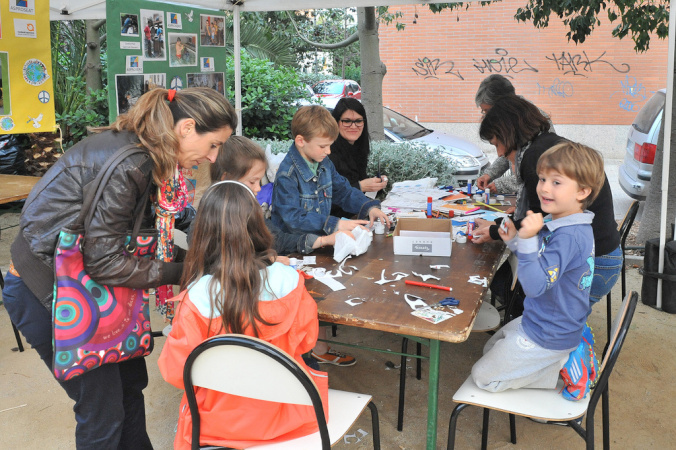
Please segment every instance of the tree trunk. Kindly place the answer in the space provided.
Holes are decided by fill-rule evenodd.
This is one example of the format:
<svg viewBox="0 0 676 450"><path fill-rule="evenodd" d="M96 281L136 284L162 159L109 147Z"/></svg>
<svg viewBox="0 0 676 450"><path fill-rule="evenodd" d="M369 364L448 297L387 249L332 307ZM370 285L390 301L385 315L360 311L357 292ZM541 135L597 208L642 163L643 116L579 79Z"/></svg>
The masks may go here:
<svg viewBox="0 0 676 450"><path fill-rule="evenodd" d="M385 65L380 59L379 50L378 24L374 7L359 7L357 11L358 17L358 29L361 53L361 74L362 102L365 108L369 125L369 133L372 140L381 140L385 138L383 130L382 97L382 82L387 69Z"/></svg>
<svg viewBox="0 0 676 450"><path fill-rule="evenodd" d="M640 246L648 239L659 237L660 233L661 214L666 212L661 211L662 191L663 149L664 147L664 127L662 126L659 135L655 159L651 179L651 184L647 196L637 238L637 242ZM672 102L672 117L671 152L669 172L669 188L672 193L676 188L676 156L673 151L676 147L676 124L673 119L676 118L676 102ZM676 212L676 196L668 195L667 212L667 241L672 238L670 224L674 223L674 216Z"/></svg>
<svg viewBox="0 0 676 450"><path fill-rule="evenodd" d="M85 72L85 80L88 93L97 90L102 89L102 82L100 56L100 36L99 29L100 27L99 20L85 20L86 32L87 48Z"/></svg>

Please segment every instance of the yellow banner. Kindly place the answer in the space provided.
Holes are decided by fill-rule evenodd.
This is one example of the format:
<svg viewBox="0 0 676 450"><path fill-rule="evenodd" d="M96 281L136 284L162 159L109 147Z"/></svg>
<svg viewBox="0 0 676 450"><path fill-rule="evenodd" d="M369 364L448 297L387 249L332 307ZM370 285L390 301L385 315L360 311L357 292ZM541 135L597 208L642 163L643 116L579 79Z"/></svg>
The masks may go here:
<svg viewBox="0 0 676 450"><path fill-rule="evenodd" d="M50 37L49 0L0 0L0 134L51 132L56 130L55 113L54 109Z"/></svg>

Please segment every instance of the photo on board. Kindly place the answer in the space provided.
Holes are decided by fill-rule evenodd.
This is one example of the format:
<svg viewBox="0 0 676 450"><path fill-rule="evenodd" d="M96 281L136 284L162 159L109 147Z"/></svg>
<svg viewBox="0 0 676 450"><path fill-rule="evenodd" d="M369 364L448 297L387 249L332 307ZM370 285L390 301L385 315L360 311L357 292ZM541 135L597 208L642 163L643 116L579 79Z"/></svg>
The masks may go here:
<svg viewBox="0 0 676 450"><path fill-rule="evenodd" d="M217 72L213 73L187 73L187 87L209 87L215 90L224 95L224 72Z"/></svg>
<svg viewBox="0 0 676 450"><path fill-rule="evenodd" d="M225 45L224 32L225 16L200 15L200 30L201 46L211 46L224 47Z"/></svg>
<svg viewBox="0 0 676 450"><path fill-rule="evenodd" d="M117 111L118 115L126 113L138 100L143 94L157 87L166 88L166 73L156 73L154 74L122 75L120 74L116 75Z"/></svg>
<svg viewBox="0 0 676 450"><path fill-rule="evenodd" d="M191 66L197 66L198 60L197 38L197 34L183 33L168 33L169 45L169 55L170 67Z"/></svg>
<svg viewBox="0 0 676 450"><path fill-rule="evenodd" d="M138 20L138 14L129 14L123 13L120 14L121 26L121 35L128 37L139 37Z"/></svg>
<svg viewBox="0 0 676 450"><path fill-rule="evenodd" d="M164 12L156 10L146 10L142 9L140 12L141 19L140 24L142 31L143 51L144 59L149 60L166 60L164 24Z"/></svg>

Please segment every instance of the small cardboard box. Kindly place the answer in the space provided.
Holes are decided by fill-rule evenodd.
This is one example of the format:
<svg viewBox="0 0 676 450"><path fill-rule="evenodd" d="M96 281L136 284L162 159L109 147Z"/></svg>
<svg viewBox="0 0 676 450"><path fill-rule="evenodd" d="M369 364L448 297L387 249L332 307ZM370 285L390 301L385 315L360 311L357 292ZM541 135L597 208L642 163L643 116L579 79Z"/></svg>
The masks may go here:
<svg viewBox="0 0 676 450"><path fill-rule="evenodd" d="M405 255L438 256L451 256L452 236L452 224L451 220L445 219L432 219L402 218L398 220L397 225L393 233L394 250L394 254Z"/></svg>

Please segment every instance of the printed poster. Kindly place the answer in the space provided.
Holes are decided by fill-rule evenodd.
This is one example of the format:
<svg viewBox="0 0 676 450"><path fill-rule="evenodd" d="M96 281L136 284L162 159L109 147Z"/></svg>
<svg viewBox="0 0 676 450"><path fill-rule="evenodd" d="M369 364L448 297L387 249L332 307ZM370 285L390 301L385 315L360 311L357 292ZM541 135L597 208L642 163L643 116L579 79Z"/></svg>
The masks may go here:
<svg viewBox="0 0 676 450"><path fill-rule="evenodd" d="M0 134L30 133L37 132L52 132L56 129L53 95L49 14L49 1L37 2L33 0L0 0L2 8L0 19Z"/></svg>

